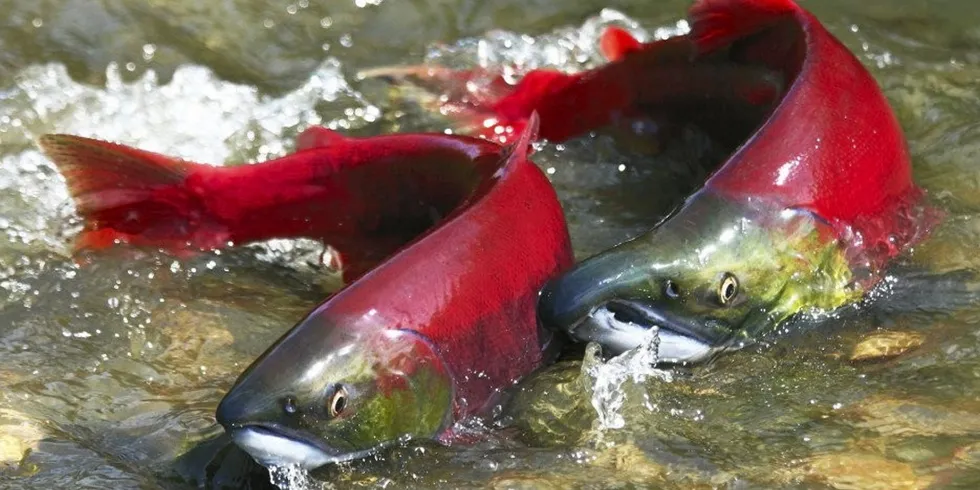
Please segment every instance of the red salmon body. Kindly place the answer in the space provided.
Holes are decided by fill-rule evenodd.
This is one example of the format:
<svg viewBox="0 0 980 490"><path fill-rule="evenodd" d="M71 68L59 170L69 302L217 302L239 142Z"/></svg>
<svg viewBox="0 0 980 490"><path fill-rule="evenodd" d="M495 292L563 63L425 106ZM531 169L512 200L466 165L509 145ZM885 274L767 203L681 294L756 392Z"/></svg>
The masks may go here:
<svg viewBox="0 0 980 490"><path fill-rule="evenodd" d="M572 257L564 218L552 187L542 172L526 159L529 133L514 146L508 162L470 198L471 205L446 218L446 223L380 265L319 307L327 317L341 318L368 312L390 328L416 331L433 341L456 380L457 419L482 411L496 394L548 360L544 356L556 353L551 331L539 329L535 314L538 290L546 281L571 265Z"/></svg>
<svg viewBox="0 0 980 490"><path fill-rule="evenodd" d="M816 311L828 312L859 301L883 276L889 261L928 236L940 213L931 207L913 181L907 145L898 122L880 88L865 67L809 13L790 0L696 0L689 11L690 34L642 44L621 28L607 28L598 45L610 63L574 74L535 69L507 89L500 74L480 69L456 72L437 67L378 69L370 73L442 88L447 113L457 116L465 128L496 141L507 141L517 135L532 111L541 115L541 135L556 142L608 126L652 129L653 149L669 145L683 129L695 129L731 153L673 213L646 232L580 262L544 287L539 302L538 321L581 342L599 342L607 353L620 353L643 344L655 330L658 360L670 363L702 362L776 332L783 323Z"/></svg>
<svg viewBox="0 0 980 490"><path fill-rule="evenodd" d="M186 162L124 146L73 136L52 135L41 138L41 145L64 175L86 226L78 248L99 248L122 242L181 253L276 238L309 237L338 249L349 285L324 302L294 329L327 339L341 330L348 336L373 335L377 329L417 333L439 359L453 384L455 420L480 412L503 390L542 364L555 350L551 331L540 329L534 315L538 291L547 280L572 264L572 254L562 210L546 177L526 156L537 126L532 122L522 139L507 147L478 138L432 134L405 134L351 139L321 128L312 128L300 137L297 153L269 162L232 167L217 167ZM337 346L326 346L295 363L311 363ZM280 366L279 371L299 368Z"/></svg>
<svg viewBox="0 0 980 490"><path fill-rule="evenodd" d="M764 199L783 207L806 209L831 222L858 244L875 269L922 238L933 219L918 206L922 193L913 181L909 153L901 127L880 88L864 66L808 12L788 0L724 1L699 1L691 10L692 38L703 53L728 47L731 57L742 63L765 65L782 73L791 84L771 115L708 181L705 187L737 200Z"/></svg>
<svg viewBox="0 0 980 490"><path fill-rule="evenodd" d="M533 110L541 116L541 136L557 142L609 125L630 125L635 119L652 118L665 130L660 136L670 145L670 128L693 122L735 149L729 158L716 169L699 192L715 193L733 201L764 203L769 207L808 210L834 226L842 240L849 243L854 260L877 273L888 260L924 238L938 214L921 202L922 193L913 181L908 149L900 125L877 83L859 60L809 13L790 0L697 0L689 10L690 34L642 44L621 28L609 27L600 39L600 47L610 63L572 75L550 70L533 70L508 90L491 73L481 69L453 72L436 66L373 71L374 75L407 77L445 89L451 111L486 138L502 141L513 139Z"/></svg>

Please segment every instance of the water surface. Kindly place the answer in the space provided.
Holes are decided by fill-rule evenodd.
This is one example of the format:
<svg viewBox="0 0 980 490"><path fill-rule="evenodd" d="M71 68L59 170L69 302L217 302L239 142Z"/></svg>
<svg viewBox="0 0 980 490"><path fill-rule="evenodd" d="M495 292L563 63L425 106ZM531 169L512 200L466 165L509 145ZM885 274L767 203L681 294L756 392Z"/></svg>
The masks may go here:
<svg viewBox="0 0 980 490"><path fill-rule="evenodd" d="M594 43L600 25L616 21L650 38L683 32L686 1L559 2L551 0L346 0L338 2L43 0L9 3L0 32L0 387L0 486L15 488L191 488L248 482L259 489L265 476L228 449L210 462L220 444L200 445L222 434L213 419L214 407L243 367L337 285L337 278L318 265L316 244L275 242L183 260L161 255L109 254L82 268L70 259L70 239L79 227L62 179L31 143L41 133L62 132L104 138L215 165L254 162L287 153L297 132L314 123L362 135L402 130L444 130L447 122L425 114L404 94L355 73L374 66L436 59L459 66L502 63L522 71L539 65L576 69L599 62ZM704 369L664 372L646 368L643 351L606 363L568 360L527 380L495 429L474 427L478 442L447 447L414 442L372 458L308 475L275 474L295 488L634 488L748 487L809 488L975 488L980 482L980 312L970 293L980 230L980 81L980 16L971 2L890 0L804 2L870 68L898 112L913 151L916 179L950 215L935 237L903 260L889 295L876 305L848 310L809 329L793 329L774 342L725 357ZM600 135L544 148L535 158L559 190L580 258L635 234L659 219L679 198L671 177L697 178L689 162L712 156L693 143L650 159ZM886 333L917 346L902 356L874 362L851 359Z"/></svg>

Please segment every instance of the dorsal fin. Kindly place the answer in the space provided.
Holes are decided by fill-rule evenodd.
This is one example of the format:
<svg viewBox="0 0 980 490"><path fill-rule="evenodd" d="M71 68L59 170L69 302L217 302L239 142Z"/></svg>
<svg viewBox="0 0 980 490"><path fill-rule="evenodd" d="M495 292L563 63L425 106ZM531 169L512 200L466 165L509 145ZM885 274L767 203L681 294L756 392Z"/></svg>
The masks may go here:
<svg viewBox="0 0 980 490"><path fill-rule="evenodd" d="M621 59L630 53L638 50L643 45L633 35L621 27L615 26L609 26L600 37L599 45L601 53L610 61L616 61Z"/></svg>
<svg viewBox="0 0 980 490"><path fill-rule="evenodd" d="M509 158L519 157L525 159L532 153L533 149L532 145L538 138L540 123L540 118L537 111L532 111L526 122L524 127L518 139L513 143Z"/></svg>
<svg viewBox="0 0 980 490"><path fill-rule="evenodd" d="M800 7L791 0L696 0L688 12L692 25L691 36L702 53L710 52L728 45L736 40L752 34L768 26L783 17L801 11Z"/></svg>
<svg viewBox="0 0 980 490"><path fill-rule="evenodd" d="M320 148L330 146L337 143L342 143L351 139L333 130L320 126L311 126L305 130L297 137L296 144L296 151L301 151L316 148Z"/></svg>

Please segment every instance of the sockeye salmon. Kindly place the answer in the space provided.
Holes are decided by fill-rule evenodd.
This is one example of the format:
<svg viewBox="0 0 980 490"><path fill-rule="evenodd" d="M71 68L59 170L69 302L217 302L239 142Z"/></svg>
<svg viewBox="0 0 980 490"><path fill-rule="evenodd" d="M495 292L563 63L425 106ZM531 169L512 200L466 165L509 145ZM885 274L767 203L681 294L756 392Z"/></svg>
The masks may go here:
<svg viewBox="0 0 980 490"><path fill-rule="evenodd" d="M909 154L901 128L878 85L859 60L811 14L790 0L697 0L689 10L690 34L642 44L621 28L609 28L599 42L610 63L572 75L550 70L533 70L512 87L488 70L452 71L438 66L372 70L369 75L408 79L444 92L448 112L484 137L507 142L534 111L541 116L541 136L557 142L605 126L653 120L668 145L671 128L692 124L733 149L731 154L677 210L646 233L588 259L549 283L542 293L538 315L544 323L581 341L598 341L613 354L638 346L656 326L662 362L701 362L722 351L741 348L805 311L828 312L859 300L882 279L887 264L927 236L941 215L925 201L923 193L913 182Z"/></svg>
<svg viewBox="0 0 980 490"><path fill-rule="evenodd" d="M533 119L521 139L506 147L478 138L437 134L402 134L352 139L322 128L310 128L299 137L298 152L269 162L232 167L217 167L187 162L119 145L75 136L46 135L38 142L64 176L86 228L76 243L81 248L100 248L121 241L180 253L282 237L313 237L338 249L349 284L312 311L247 368L217 407L217 418L238 445L264 465L296 464L308 468L356 458L403 438L445 438L454 421L487 414L502 391L546 361L557 345L550 331L540 328L534 314L539 290L547 279L571 265L572 257L563 213L547 178L526 156L537 126Z"/></svg>

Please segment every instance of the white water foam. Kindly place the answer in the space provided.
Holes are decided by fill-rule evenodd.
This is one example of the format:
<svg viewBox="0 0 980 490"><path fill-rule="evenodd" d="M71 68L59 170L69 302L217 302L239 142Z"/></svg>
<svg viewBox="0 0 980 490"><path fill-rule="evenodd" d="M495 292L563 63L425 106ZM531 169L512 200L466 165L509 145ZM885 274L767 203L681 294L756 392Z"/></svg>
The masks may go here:
<svg viewBox="0 0 980 490"><path fill-rule="evenodd" d="M77 83L70 78L63 65L49 64L29 67L19 74L15 86L0 92L0 105L6 115L0 119L0 141L6 144L25 144L44 133L58 132L75 134L116 141L153 151L206 163L219 164L234 156L232 149L244 146L261 146L253 162L284 154L283 133L319 124L335 129L349 128L363 121L371 122L380 115L379 109L366 101L348 85L342 74L340 61L327 58L301 87L280 97L265 96L254 87L223 81L208 68L192 65L178 67L170 82L162 85L152 70L130 83L124 82L117 64L108 65L106 87L95 87ZM337 115L326 120L318 111L318 103L337 104L329 109Z"/></svg>

